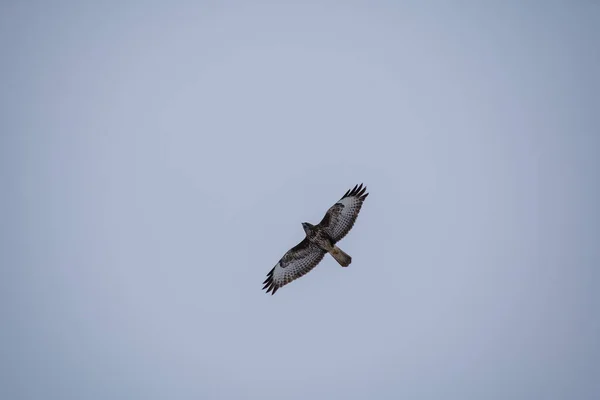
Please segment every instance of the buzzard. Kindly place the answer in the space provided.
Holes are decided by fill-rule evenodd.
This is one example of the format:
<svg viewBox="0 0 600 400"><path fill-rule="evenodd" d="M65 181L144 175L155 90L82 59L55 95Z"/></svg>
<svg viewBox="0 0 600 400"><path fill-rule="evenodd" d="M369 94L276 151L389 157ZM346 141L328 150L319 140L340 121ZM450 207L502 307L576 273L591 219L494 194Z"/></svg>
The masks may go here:
<svg viewBox="0 0 600 400"><path fill-rule="evenodd" d="M335 245L351 230L361 209L363 203L367 196L366 187L360 184L345 193L343 197L330 208L317 226L306 222L302 223L306 236L300 243L288 251L267 275L267 279L263 283L267 293L275 294L278 289L311 271L322 260L327 252L343 267L347 267L351 262L351 257Z"/></svg>

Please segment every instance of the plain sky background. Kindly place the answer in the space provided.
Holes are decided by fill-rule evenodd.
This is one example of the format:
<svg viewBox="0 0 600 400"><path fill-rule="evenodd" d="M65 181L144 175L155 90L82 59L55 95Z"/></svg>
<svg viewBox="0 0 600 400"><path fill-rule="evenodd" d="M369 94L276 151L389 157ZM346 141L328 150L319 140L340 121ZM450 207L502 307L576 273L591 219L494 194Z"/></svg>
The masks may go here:
<svg viewBox="0 0 600 400"><path fill-rule="evenodd" d="M0 5L1 86L0 399L600 399L600 132L600 2L582 1L427 4L420 2L171 2L11 1ZM303 238L302 221L316 222L347 189L363 181L371 193L352 232L339 245L353 257L351 268L341 268L328 256L314 271L270 296L261 291L261 281L284 253Z"/></svg>

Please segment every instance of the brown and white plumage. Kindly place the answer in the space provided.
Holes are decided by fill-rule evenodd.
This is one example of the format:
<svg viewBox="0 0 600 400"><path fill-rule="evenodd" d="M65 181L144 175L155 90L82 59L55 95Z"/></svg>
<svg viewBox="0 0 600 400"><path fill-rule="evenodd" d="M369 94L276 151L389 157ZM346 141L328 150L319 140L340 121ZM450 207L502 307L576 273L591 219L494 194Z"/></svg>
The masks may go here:
<svg viewBox="0 0 600 400"><path fill-rule="evenodd" d="M361 184L347 191L342 198L329 209L319 224L314 226L307 223L303 224L307 235L303 241L288 251L267 275L263 289L273 294L281 287L306 274L318 264L328 251L342 266L348 266L352 258L338 248L335 244L345 236L354 225L363 203L367 196L366 188Z"/></svg>
<svg viewBox="0 0 600 400"><path fill-rule="evenodd" d="M352 190L348 190L340 200L329 209L319 225L323 227L335 242L341 240L350 230L353 226L361 209L362 205L368 194L362 184L355 186Z"/></svg>
<svg viewBox="0 0 600 400"><path fill-rule="evenodd" d="M263 283L265 285L262 289L267 289L268 294L271 290L273 294L281 287L304 275L314 268L323 258L326 252L310 242L306 238L296 246L288 251L270 272L268 273L267 278Z"/></svg>

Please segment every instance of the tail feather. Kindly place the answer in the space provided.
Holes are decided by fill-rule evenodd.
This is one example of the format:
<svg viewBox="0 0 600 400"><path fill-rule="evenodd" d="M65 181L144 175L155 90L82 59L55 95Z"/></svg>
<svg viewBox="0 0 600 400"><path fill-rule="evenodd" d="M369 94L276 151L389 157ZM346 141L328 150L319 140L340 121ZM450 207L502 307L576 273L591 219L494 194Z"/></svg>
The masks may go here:
<svg viewBox="0 0 600 400"><path fill-rule="evenodd" d="M339 248L340 247L334 246L333 250L329 252L335 260L343 267L345 267L349 266L352 260L351 256L350 256Z"/></svg>

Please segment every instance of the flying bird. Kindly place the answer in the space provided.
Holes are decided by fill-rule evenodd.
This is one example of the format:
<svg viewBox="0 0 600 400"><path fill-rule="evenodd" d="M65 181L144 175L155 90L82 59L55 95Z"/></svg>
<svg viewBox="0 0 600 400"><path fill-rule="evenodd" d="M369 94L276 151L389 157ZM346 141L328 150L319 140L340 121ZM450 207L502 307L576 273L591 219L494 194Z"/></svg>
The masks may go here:
<svg viewBox="0 0 600 400"><path fill-rule="evenodd" d="M343 267L347 267L352 261L351 257L343 251L336 245L352 228L361 209L363 203L369 193L365 193L367 187L360 184L345 193L343 197L328 210L319 224L313 225L307 222L302 223L306 236L300 243L288 251L267 275L267 279L263 283L267 293L274 294L281 287L304 275L317 266L327 252Z"/></svg>

